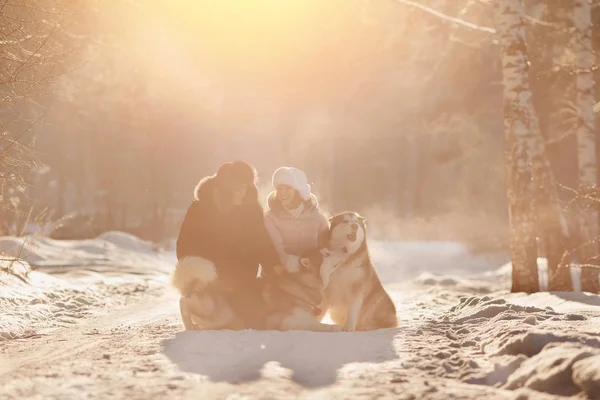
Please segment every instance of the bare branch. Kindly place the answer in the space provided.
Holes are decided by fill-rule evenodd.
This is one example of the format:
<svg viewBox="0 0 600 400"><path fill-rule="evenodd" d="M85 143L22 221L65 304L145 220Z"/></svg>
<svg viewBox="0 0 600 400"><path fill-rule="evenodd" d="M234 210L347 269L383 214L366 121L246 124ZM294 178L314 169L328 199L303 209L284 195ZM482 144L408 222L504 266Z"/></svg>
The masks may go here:
<svg viewBox="0 0 600 400"><path fill-rule="evenodd" d="M584 194L574 189L569 187L562 184L557 181L555 181L558 186L562 189L572 193L576 196L575 200L581 200L581 199L600 204L600 199L596 197L594 197L588 194Z"/></svg>
<svg viewBox="0 0 600 400"><path fill-rule="evenodd" d="M535 25L540 26L551 28L560 29L564 28L559 24L540 20L533 17L529 15L526 15L525 17L527 21Z"/></svg>
<svg viewBox="0 0 600 400"><path fill-rule="evenodd" d="M66 10L73 0L63 0L47 5L31 0L18 2L3 0L0 4L0 47L2 68L0 70L0 102L2 106L3 120L0 124L0 209L5 229L9 220L8 215L22 215L22 202L29 200L28 186L24 173L36 164L34 153L30 145L20 143L31 131L33 126L44 117L44 107L40 103L43 97L48 95L51 83L67 69L66 61L69 53L64 50L63 39L57 34L68 28L68 20L70 13Z"/></svg>
<svg viewBox="0 0 600 400"><path fill-rule="evenodd" d="M1 156L13 147L26 133L30 132L31 128L38 122L43 118L44 114L42 114L28 126L28 127L18 134L16 138L10 140L10 142L8 146L3 148L0 148L0 156Z"/></svg>
<svg viewBox="0 0 600 400"><path fill-rule="evenodd" d="M572 249L564 252L559 265L560 268L565 268L569 267L567 262L571 257L574 254L578 252L584 248L591 245L597 245L600 241L600 236L599 236L587 241ZM596 265L584 263L582 264L577 264L577 266L585 268L595 268L600 269L600 265Z"/></svg>
<svg viewBox="0 0 600 400"><path fill-rule="evenodd" d="M4 258L0 257L0 261L7 261L11 263L7 266L0 266L0 272L4 272L19 279L24 283L29 284L29 282L27 279L27 272L24 276L15 272L12 266L17 262L22 261L21 255L22 255L25 245L27 241L27 238L25 238L22 243L17 256L16 257Z"/></svg>
<svg viewBox="0 0 600 400"><path fill-rule="evenodd" d="M435 16L440 18L445 21L451 23L461 26L465 28L471 29L483 32L490 34L495 34L496 30L490 27L480 25L458 18L450 16L419 3L414 1L408 0L393 0L404 5L421 10L427 13Z"/></svg>

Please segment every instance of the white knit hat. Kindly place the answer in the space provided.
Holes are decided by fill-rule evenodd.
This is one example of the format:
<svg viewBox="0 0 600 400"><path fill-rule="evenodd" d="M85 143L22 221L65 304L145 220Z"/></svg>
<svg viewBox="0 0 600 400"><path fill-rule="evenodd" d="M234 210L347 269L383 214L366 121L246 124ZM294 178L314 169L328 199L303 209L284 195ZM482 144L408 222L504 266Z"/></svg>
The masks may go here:
<svg viewBox="0 0 600 400"><path fill-rule="evenodd" d="M272 183L275 188L279 185L287 185L295 189L299 193L301 198L305 201L309 200L311 192L311 187L308 183L306 174L301 170L294 167L279 167L274 173L272 179Z"/></svg>

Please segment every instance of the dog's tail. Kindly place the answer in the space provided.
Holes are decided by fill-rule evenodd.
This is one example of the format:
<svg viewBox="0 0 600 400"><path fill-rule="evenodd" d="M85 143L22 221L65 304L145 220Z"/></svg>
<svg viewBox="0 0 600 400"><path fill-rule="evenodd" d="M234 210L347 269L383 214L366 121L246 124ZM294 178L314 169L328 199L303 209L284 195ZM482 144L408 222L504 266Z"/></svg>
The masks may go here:
<svg viewBox="0 0 600 400"><path fill-rule="evenodd" d="M171 285L184 297L190 294L197 287L203 287L217 280L217 272L213 263L203 258L196 256L188 256L181 259L176 265L171 275L170 280Z"/></svg>

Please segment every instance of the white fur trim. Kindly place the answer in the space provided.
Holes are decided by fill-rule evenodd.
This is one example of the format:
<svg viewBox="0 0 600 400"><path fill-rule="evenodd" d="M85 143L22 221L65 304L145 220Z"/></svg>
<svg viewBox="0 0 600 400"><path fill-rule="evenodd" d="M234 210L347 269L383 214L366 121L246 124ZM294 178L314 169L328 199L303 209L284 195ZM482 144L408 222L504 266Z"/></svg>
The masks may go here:
<svg viewBox="0 0 600 400"><path fill-rule="evenodd" d="M205 286L217 280L217 272L213 263L207 260L197 256L188 256L180 260L176 265L174 270L171 275L171 285L179 291L184 296L188 295L191 290L196 286Z"/></svg>
<svg viewBox="0 0 600 400"><path fill-rule="evenodd" d="M307 175L300 169L293 167L279 167L274 173L272 179L273 188L275 188L279 185L286 185L290 186L296 190L304 201L308 201L311 196L311 187L308 183Z"/></svg>

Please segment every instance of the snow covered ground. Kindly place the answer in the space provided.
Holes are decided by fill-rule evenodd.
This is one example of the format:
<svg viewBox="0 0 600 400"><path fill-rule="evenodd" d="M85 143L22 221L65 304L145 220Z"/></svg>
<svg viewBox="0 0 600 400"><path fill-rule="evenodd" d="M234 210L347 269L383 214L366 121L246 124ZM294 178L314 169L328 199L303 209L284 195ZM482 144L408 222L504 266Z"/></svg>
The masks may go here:
<svg viewBox="0 0 600 400"><path fill-rule="evenodd" d="M59 242L43 238L29 238L23 247L23 239L0 238L0 250L9 255L21 254L35 269L29 273L29 264L12 263L15 275L28 273L27 284L14 275L0 274L0 398L189 398L248 399L277 398L332 399L389 397L399 399L529 399L600 398L600 296L578 293L541 293L530 296L508 293L510 270L504 255L472 255L464 245L453 243L371 243L372 256L384 283L397 304L400 328L370 332L344 333L229 331L182 332L175 294L165 286L174 261L173 253L155 251L151 245L124 233L109 232L94 240Z"/></svg>
<svg viewBox="0 0 600 400"><path fill-rule="evenodd" d="M152 245L126 233L108 232L93 240L71 241L58 241L42 237L15 238L11 237L0 237L0 253L5 260L0 260L0 268L11 269L16 276L0 272L0 340L34 335L41 332L49 332L53 328L69 326L84 318L103 313L107 310L123 306L137 298L164 293L169 273L174 263L173 254L153 252ZM20 257L26 261L13 262L10 257ZM19 277L27 277L26 282Z"/></svg>

